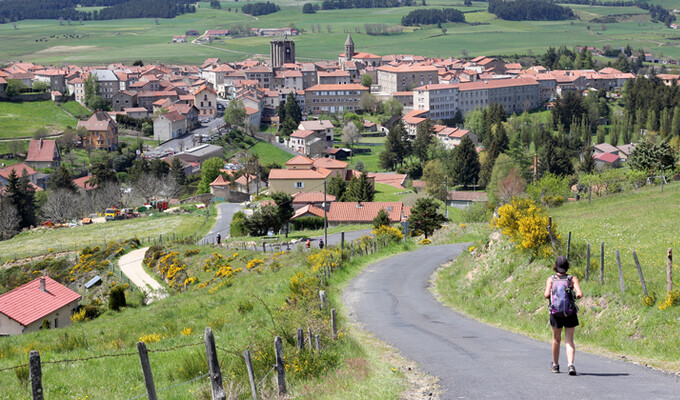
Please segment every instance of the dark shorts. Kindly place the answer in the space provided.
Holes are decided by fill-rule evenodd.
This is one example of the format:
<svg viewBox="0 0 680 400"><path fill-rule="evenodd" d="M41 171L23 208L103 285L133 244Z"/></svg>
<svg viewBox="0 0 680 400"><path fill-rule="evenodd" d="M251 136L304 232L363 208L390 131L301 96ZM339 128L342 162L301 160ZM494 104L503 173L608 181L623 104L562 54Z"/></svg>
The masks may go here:
<svg viewBox="0 0 680 400"><path fill-rule="evenodd" d="M577 314L572 315L567 317L558 317L552 314L550 316L550 325L555 328L571 328L575 327L579 325Z"/></svg>

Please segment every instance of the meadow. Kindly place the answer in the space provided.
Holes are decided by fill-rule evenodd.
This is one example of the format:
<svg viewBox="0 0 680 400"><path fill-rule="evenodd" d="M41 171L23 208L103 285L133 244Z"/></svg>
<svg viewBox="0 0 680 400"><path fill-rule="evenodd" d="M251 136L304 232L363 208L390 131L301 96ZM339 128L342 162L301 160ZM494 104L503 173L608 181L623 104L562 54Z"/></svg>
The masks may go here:
<svg viewBox="0 0 680 400"><path fill-rule="evenodd" d="M76 119L70 116L54 103L49 101L25 102L16 103L12 102L0 102L0 137L31 137L38 128L46 128L52 133L62 130L67 126L75 127L77 123Z"/></svg>
<svg viewBox="0 0 680 400"><path fill-rule="evenodd" d="M193 212L195 213L177 215L156 213L151 216L134 219L78 226L71 228L49 228L29 230L21 233L8 240L0 241L1 262L26 256L45 254L51 253L50 249L55 252L78 250L87 246L101 245L110 241L121 241L132 237L147 238L157 238L161 235L180 237L194 235L199 238L209 231L214 223L215 216L213 212L204 225L205 213Z"/></svg>
<svg viewBox="0 0 680 400"><path fill-rule="evenodd" d="M457 1L437 0L428 3L428 7L455 7L466 13L467 24L448 23L443 25L447 30L446 35L437 27L405 28L403 33L386 36L372 36L354 31L363 28L365 23L383 23L391 26L400 24L401 17L411 11L413 7L370 9L321 10L314 14L303 14L299 3L291 1L278 2L282 9L276 13L255 18L232 10L242 5L237 2L222 2L222 10L215 10L202 3L195 14L185 14L170 20L137 19L76 22L62 25L52 20L35 20L19 21L15 30L11 24L0 24L0 38L4 44L0 50L0 61L30 61L48 64L102 64L116 62L130 63L139 59L146 62L185 63L199 64L209 57L218 57L224 61L234 61L254 56L265 57L269 54L269 37L229 38L204 45L188 43L172 43L172 36L184 34L188 30L224 29L236 24L262 28L296 26L305 32L296 38L296 57L301 61L334 59L342 52L347 33L351 33L358 51L380 54L410 54L437 56L535 54L542 53L549 46L624 46L629 43L634 48L644 48L678 58L680 51L676 32L658 23L650 23L647 14L626 22L606 24L606 31L600 24L588 22L601 15L622 14L641 14L642 10L635 7L606 7L572 6L580 16L581 20L559 21L503 21L485 11L487 3L475 2L470 8ZM321 31L312 32L313 26Z"/></svg>
<svg viewBox="0 0 680 400"><path fill-rule="evenodd" d="M680 331L671 328L680 316L680 310L675 297L666 298L666 249L680 246L676 233L680 227L680 185L666 185L662 194L659 185L599 198L567 204L549 211L563 240L558 253L565 254L567 232L572 231L571 265L570 273L580 278L585 297L578 301L580 326L577 330L578 345L599 354L625 355L628 360L644 363L675 372L680 372ZM447 304L475 318L546 341L550 340L551 334L547 326L547 303L542 294L546 278L552 273L551 264L554 259L536 259L516 249L506 239L495 237L477 243L466 254L440 273L435 288ZM637 252L649 294L644 296L631 251ZM604 264L604 284L599 283L600 241L605 241ZM615 250L620 252L625 291L621 293ZM591 243L591 264L590 279L586 281L586 243ZM678 285L678 267L674 265L674 288Z"/></svg>

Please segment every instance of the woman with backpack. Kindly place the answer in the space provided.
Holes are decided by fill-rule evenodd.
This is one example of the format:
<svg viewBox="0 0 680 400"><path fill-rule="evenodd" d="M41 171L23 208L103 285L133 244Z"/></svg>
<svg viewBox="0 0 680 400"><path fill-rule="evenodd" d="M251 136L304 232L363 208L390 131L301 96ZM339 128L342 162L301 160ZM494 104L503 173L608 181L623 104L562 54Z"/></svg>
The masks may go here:
<svg viewBox="0 0 680 400"><path fill-rule="evenodd" d="M552 349L553 361L550 366L550 370L554 373L559 373L559 357L562 328L565 328L565 337L568 366L568 371L569 375L576 375L576 370L574 366L575 347L573 338L575 327L579 325L578 316L578 308L575 303L575 299L581 298L583 294L577 277L568 275L569 263L566 257L558 256L553 269L556 273L547 279L544 295L550 302L550 324L553 332Z"/></svg>

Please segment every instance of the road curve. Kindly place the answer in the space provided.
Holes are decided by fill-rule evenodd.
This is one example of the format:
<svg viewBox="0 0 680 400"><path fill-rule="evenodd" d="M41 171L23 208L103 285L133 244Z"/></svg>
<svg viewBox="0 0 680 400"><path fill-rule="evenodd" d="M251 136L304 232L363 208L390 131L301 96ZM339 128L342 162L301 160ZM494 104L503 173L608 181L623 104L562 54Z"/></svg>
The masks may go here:
<svg viewBox="0 0 680 400"><path fill-rule="evenodd" d="M220 233L223 240L230 236L230 226L234 214L239 211L243 206L239 203L219 203L217 206L217 215L215 223L212 229L207 233L205 237L200 240L198 244L211 244L215 243L217 234Z"/></svg>
<svg viewBox="0 0 680 400"><path fill-rule="evenodd" d="M437 302L428 290L430 277L437 267L459 255L467 246L465 244L424 247L416 251L398 255L371 265L352 281L344 291L343 300L351 316L379 338L399 349L404 356L421 364L423 371L439 377L443 392L441 399L628 399L677 399L680 392L680 381L677 377L634 364L578 352L575 361L580 376L572 377L565 373L553 374L547 369L551 360L549 344L486 325L461 315ZM566 359L562 346L561 365L566 371ZM578 347L578 329L576 339Z"/></svg>
<svg viewBox="0 0 680 400"><path fill-rule="evenodd" d="M119 259L118 264L121 270L134 285L148 293L148 303L165 298L168 295L164 287L146 272L143 266L144 256L149 247L134 250L124 255Z"/></svg>

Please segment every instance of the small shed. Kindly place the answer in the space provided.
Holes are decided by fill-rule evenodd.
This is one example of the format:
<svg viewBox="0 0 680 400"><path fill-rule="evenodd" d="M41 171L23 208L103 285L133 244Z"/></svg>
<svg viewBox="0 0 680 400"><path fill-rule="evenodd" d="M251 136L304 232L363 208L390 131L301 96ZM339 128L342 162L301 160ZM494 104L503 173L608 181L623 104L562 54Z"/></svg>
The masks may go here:
<svg viewBox="0 0 680 400"><path fill-rule="evenodd" d="M102 281L101 277L97 275L97 276L94 277L86 283L84 285L85 288L88 289L92 288L94 286L99 285L103 282Z"/></svg>

